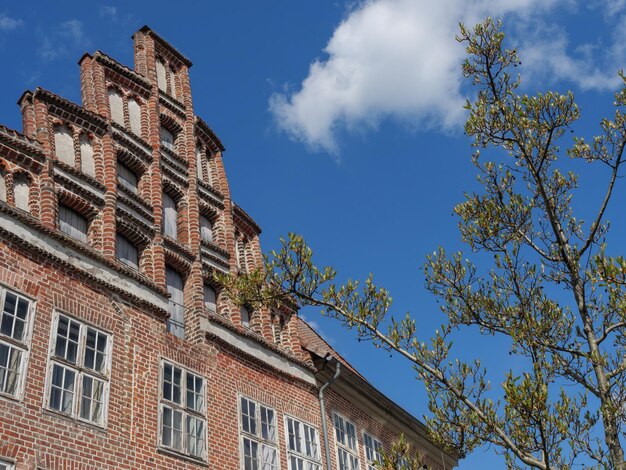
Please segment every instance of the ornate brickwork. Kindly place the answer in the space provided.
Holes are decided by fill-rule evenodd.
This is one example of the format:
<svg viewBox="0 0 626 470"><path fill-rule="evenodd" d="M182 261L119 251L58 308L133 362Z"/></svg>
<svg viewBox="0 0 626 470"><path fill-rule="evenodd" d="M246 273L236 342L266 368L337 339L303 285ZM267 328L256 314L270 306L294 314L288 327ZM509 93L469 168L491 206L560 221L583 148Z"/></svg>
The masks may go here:
<svg viewBox="0 0 626 470"><path fill-rule="evenodd" d="M341 362L345 372L326 392L331 468L337 470L332 415L336 411L356 424L359 442L366 431L387 446L402 431L424 452L429 469L451 468L456 460L429 443L422 425L376 390L298 317L297 304L250 312L242 319L242 310L222 293L212 273L249 271L263 266L259 236L262 228L242 208L233 203L223 163L224 146L212 129L195 114L188 72L192 62L146 26L134 34L134 70L98 51L80 58L82 106L42 89L24 92L18 103L23 117L23 133L0 127L0 292L15 292L30 300L32 307L24 321L28 331L17 340L3 328L0 339L4 354L16 345L28 347L10 361L0 358L0 462L10 462L17 470L54 469L244 469L241 397L274 410L276 467L288 470L289 442L284 430L287 416L315 428L320 446L315 461L326 466L318 392ZM73 335L58 326L59 314L109 338L102 354L110 358L110 368L100 375L87 368L87 346L78 346L74 356L59 357L59 338ZM198 378L200 405L177 403L165 390L177 379L164 376L163 362ZM205 428L169 421L163 410L182 409L206 424ZM93 381L60 381L52 367L52 358ZM104 418L95 420L82 413L85 397L100 404ZM107 384L103 395L90 394L95 379ZM52 406L55 390L65 390L61 404ZM358 454L364 469L366 456L361 442ZM0 304L0 316L12 307ZM177 430L180 425L180 441L171 440ZM193 384L178 384L189 391Z"/></svg>

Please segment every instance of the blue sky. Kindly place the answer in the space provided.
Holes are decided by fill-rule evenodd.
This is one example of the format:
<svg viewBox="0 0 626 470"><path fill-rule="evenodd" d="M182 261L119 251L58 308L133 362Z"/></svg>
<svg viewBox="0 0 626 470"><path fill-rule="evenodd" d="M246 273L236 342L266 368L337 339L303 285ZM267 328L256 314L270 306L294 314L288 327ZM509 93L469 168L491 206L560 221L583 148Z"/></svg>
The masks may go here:
<svg viewBox="0 0 626 470"><path fill-rule="evenodd" d="M41 86L79 103L79 57L99 49L123 63L132 66L132 34L146 23L194 62L191 72L195 111L210 124L226 145L225 163L234 199L263 226L262 244L266 251L278 246L278 237L292 231L302 234L315 251L319 264L334 264L342 277L363 278L373 271L376 280L391 291L398 313L412 311L426 337L444 320L424 287L421 267L426 255L441 245L451 250L461 248L452 209L475 184L475 171L470 162L470 142L463 134L463 101L473 93L462 81L459 64L464 52L454 39L459 20L472 24L487 15L502 18L511 44L520 52L525 91L550 89L575 91L584 117L575 129L587 138L595 132L600 117L612 113L612 94L620 84L615 71L626 65L625 1L479 0L426 2L421 0L323 1L224 1L178 2L10 2L0 6L1 108L0 122L18 130L22 125L16 101L24 90ZM408 365L355 340L353 335L311 310L303 313L331 343L385 393L419 417L427 412L424 392ZM494 369L493 384L498 384L511 359L502 352L503 343L484 339L469 331L456 342L460 355L483 357ZM573 203L584 212L593 208L603 190L604 174L583 168L582 194ZM460 469L499 469L505 464L493 451L485 448L461 462ZM626 230L620 219L625 193L621 189L608 213L615 223L612 239L622 241Z"/></svg>

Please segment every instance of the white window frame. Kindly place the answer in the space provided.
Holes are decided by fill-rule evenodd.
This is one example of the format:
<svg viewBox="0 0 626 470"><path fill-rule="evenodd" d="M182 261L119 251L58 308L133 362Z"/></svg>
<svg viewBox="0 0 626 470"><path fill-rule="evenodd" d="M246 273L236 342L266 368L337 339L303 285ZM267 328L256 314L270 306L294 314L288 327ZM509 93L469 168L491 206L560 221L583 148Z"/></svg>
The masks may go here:
<svg viewBox="0 0 626 470"><path fill-rule="evenodd" d="M284 415L284 421L285 443L287 455L288 469L291 470L298 470L298 468L292 466L292 457L302 461L303 465L302 468L308 469L322 470L322 455L320 443L320 434L318 428L307 422L291 415ZM314 443L317 451L317 456L308 455L305 450L304 426L307 426L315 431L315 439ZM299 428L300 432L296 436L301 438L300 446L303 451L299 452L296 450L290 448L288 422L290 420Z"/></svg>
<svg viewBox="0 0 626 470"><path fill-rule="evenodd" d="M358 434L356 426L353 422L349 420L339 413L333 411L331 414L332 418L334 440L335 444L335 451L336 465L338 470L342 470L339 457L340 452L345 452L348 456L348 458L352 456L356 458L356 468L350 462L347 470L361 470L361 465L359 449ZM354 429L355 445L353 450L350 446L340 442L337 437L337 429L335 419L338 418L353 426Z"/></svg>
<svg viewBox="0 0 626 470"><path fill-rule="evenodd" d="M54 413L71 418L84 423L103 428L107 428L109 398L113 344L113 334L87 321L78 318L63 311L55 310L52 325L49 343L48 364L44 401L44 408ZM73 401L70 413L65 412L52 408L50 402L54 368L56 364L67 370L75 371L75 378L73 390ZM97 379L103 382L102 408L102 417L99 423L86 418L81 417L81 404L83 396L83 378L86 376ZM76 353L77 361L73 363L55 354L58 325L61 317L65 317L71 322L79 323L79 332L78 345ZM103 371L99 372L84 366L87 334L88 329L94 330L99 334L106 336L107 342L104 352Z"/></svg>
<svg viewBox="0 0 626 470"><path fill-rule="evenodd" d="M259 470L280 470L281 466L281 462L279 442L279 432L278 417L276 409L246 395L238 394L237 397L238 421L240 452L240 469L245 470L244 447L244 439L247 439L257 444L257 458ZM257 432L256 434L244 431L242 421L242 400L246 400L255 404L255 417ZM275 440L271 441L262 437L262 426L261 409L272 410L274 416ZM264 446L274 450L276 457L276 466L269 465L263 462L263 454L262 450Z"/></svg>
<svg viewBox="0 0 626 470"><path fill-rule="evenodd" d="M19 291L0 284L0 297L1 301L0 308L0 327L4 314L4 309L7 293L9 292L17 297L17 300L22 299L29 303L24 327L22 340L17 340L11 336L2 333L1 327L0 329L0 343L20 352L20 363L18 366L18 371L19 377L15 392L12 394L0 391L0 397L21 401L24 396L25 385L32 340L35 306L35 300Z"/></svg>
<svg viewBox="0 0 626 470"><path fill-rule="evenodd" d="M161 358L159 370L159 397L158 420L158 446L163 450L187 457L191 459L206 462L208 459L208 427L207 415L207 378L203 375L195 371L189 369L169 359ZM183 448L179 449L163 444L163 410L165 406L182 414L181 422L182 444ZM181 370L181 404L165 399L163 392L164 384L164 370L166 364L174 368ZM204 423L204 448L201 456L195 455L189 452L187 425L187 417L200 420ZM187 375L190 374L202 380L201 392L203 408L199 411L189 407L187 401Z"/></svg>
<svg viewBox="0 0 626 470"><path fill-rule="evenodd" d="M382 457L381 452L384 448L381 441L373 436L372 434L365 431L363 431L363 440L365 463L367 470L375 470L378 468L374 465L382 462ZM371 442L373 447L368 446L368 438ZM370 459L369 453L372 453L373 459Z"/></svg>
<svg viewBox="0 0 626 470"><path fill-rule="evenodd" d="M15 470L15 464L13 461L0 458L0 470Z"/></svg>

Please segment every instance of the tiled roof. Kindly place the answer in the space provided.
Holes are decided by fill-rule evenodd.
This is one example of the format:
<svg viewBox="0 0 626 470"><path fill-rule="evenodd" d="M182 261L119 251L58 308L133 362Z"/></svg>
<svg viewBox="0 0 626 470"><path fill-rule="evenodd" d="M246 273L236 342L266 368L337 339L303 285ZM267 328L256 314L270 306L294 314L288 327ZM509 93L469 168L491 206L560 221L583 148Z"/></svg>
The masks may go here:
<svg viewBox="0 0 626 470"><path fill-rule="evenodd" d="M306 321L299 317L298 320L298 335L302 348L318 356L323 358L329 355L333 356L336 359L345 367L364 380L366 379L344 358L321 337Z"/></svg>
<svg viewBox="0 0 626 470"><path fill-rule="evenodd" d="M255 222L253 218L239 206L233 202L233 211L235 215L248 225L259 235L262 231L259 225Z"/></svg>

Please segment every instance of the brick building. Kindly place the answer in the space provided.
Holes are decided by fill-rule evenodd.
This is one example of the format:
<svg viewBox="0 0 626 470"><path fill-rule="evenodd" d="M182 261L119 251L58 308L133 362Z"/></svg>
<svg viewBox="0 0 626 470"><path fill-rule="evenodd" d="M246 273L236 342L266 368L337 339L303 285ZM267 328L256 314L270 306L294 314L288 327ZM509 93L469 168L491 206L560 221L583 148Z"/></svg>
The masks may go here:
<svg viewBox="0 0 626 470"><path fill-rule="evenodd" d="M99 51L80 59L82 107L41 88L25 92L18 101L23 117L23 134L0 126L0 464L0 469L252 469L273 470L370 469L381 445L385 447L401 432L423 453L428 469L451 469L457 461L427 440L423 425L375 389L300 318L292 305L279 311L242 309L229 302L212 279L215 271L236 273L261 266L260 228L246 212L232 201L222 159L223 145L208 125L194 111L188 72L191 62L146 26L134 35L134 71Z"/></svg>

